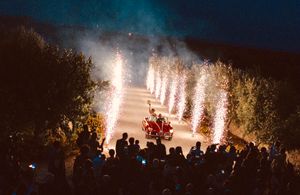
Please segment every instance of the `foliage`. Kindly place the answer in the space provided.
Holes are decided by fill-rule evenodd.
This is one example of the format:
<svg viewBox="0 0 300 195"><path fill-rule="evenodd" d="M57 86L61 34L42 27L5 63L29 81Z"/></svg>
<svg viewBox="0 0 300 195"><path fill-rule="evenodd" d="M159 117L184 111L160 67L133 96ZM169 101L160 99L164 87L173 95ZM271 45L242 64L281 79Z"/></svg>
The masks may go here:
<svg viewBox="0 0 300 195"><path fill-rule="evenodd" d="M1 119L2 129L18 129L22 128L27 124L33 125L37 134L45 127L52 128L62 121L60 120L65 116L71 120L75 120L85 115L89 110L89 106L93 96L91 92L94 86L94 84L90 77L90 71L92 67L92 63L90 59L86 59L82 54L78 54L70 50L61 50L44 42L40 36L33 31L22 28L11 32L1 32L0 49L1 67L1 82L0 86L1 94Z"/></svg>
<svg viewBox="0 0 300 195"><path fill-rule="evenodd" d="M297 100L287 101L288 100L296 99L294 95L294 89L290 88L287 90L287 83L277 81L271 78L263 78L258 72L246 71L242 72L241 70L229 67L228 70L229 86L228 90L229 94L229 121L235 123L240 127L245 130L246 133L253 133L260 142L269 143L275 140L279 139L287 145L285 146L293 146L297 143L296 139L300 139L300 135L295 129L293 138L287 136L288 129L286 124L292 119L288 117L294 111L291 109L286 109L297 105ZM286 123L281 122L286 120Z"/></svg>
<svg viewBox="0 0 300 195"><path fill-rule="evenodd" d="M200 64L194 64L191 68L187 68L184 71L188 72L187 89L186 88L187 100L185 114L185 118L190 118L192 114L193 101L194 91L198 77L203 71L207 74L205 91L205 111L212 121L214 115L218 98L217 91L221 89L226 90L228 95L227 129L232 122L246 133L254 134L259 142L270 143L279 138L287 147L294 148L300 147L299 143L300 135L300 97L292 83L285 81L279 81L272 78L265 77L260 74L259 70L241 70L225 64L219 61L210 64L206 61ZM198 129L205 133L211 127L207 126L203 126ZM187 67L181 64L180 67ZM152 59L154 63L156 59Z"/></svg>
<svg viewBox="0 0 300 195"><path fill-rule="evenodd" d="M237 99L236 112L237 115L235 120L247 133L251 132L255 134L258 139L265 142L269 142L274 141L275 137L275 133L279 127L278 121L279 121L278 111L275 105L278 97L278 93L277 89L278 85L274 80L257 77L252 77L246 74L237 82L237 84L234 89L234 92Z"/></svg>
<svg viewBox="0 0 300 195"><path fill-rule="evenodd" d="M67 140L67 136L65 132L61 127L56 127L58 128L50 129L46 129L39 137L42 139L44 139L42 143L46 146L51 144L55 142L53 141L58 141L64 146L68 145L69 140Z"/></svg>
<svg viewBox="0 0 300 195"><path fill-rule="evenodd" d="M77 53L71 50L62 49L46 43L35 31L22 28L11 30L1 29L0 34L0 105L1 109L0 114L0 135L3 140L14 132L21 134L30 129L32 135L37 142L43 140L38 137L46 134L54 139L60 131L60 137L72 138L73 134L76 129L77 123L82 123L91 110L90 106L93 99L96 84L91 78L90 73L93 66L91 59L87 59L83 54ZM64 123L73 122L74 129L64 128Z"/></svg>
<svg viewBox="0 0 300 195"><path fill-rule="evenodd" d="M290 148L300 148L300 144L299 140L300 136L300 107L299 105L296 109L296 111L289 115L289 117L285 120L283 124L283 128L277 134L277 135L281 141L282 140L284 144Z"/></svg>
<svg viewBox="0 0 300 195"><path fill-rule="evenodd" d="M91 131L96 131L99 136L100 134L100 137L103 137L104 136L105 128L105 120L104 116L98 113L93 113L95 114L91 114L87 117L86 124L90 127Z"/></svg>

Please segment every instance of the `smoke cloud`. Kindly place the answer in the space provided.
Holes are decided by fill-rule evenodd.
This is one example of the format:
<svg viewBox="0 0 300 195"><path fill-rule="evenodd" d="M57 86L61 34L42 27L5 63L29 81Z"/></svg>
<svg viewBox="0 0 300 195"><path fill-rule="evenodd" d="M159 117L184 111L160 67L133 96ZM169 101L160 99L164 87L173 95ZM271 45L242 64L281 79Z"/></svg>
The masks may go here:
<svg viewBox="0 0 300 195"><path fill-rule="evenodd" d="M92 76L94 80L111 80L114 66L113 65L114 57L117 50L120 52L125 60L124 65L125 85L138 86L145 86L147 77L149 56L156 55L170 57L177 57L181 58L186 66L191 66L192 64L201 62L198 56L189 50L183 41L175 37L166 37L171 33L166 32L170 29L168 18L168 13L158 6L158 8L148 2L143 1L138 7L129 2L125 3L118 7L114 3L113 7L108 6L107 10L116 10L110 14L104 10L101 14L107 15L107 22L95 23L89 28L74 27L68 28L63 28L60 33L61 38L65 47L70 47L82 52L87 56L90 56L95 66L92 71ZM99 91L96 95L94 105L96 105L96 111L103 112L104 105L108 96L103 92ZM109 22L112 22L112 17L116 23L109 26ZM125 28L120 29L114 27L118 26Z"/></svg>

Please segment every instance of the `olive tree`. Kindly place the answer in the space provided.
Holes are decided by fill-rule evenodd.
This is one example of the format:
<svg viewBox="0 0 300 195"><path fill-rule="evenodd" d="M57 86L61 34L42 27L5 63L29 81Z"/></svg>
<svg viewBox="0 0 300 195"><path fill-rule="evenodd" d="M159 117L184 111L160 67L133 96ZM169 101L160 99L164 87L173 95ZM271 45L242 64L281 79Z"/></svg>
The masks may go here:
<svg viewBox="0 0 300 195"><path fill-rule="evenodd" d="M1 29L0 34L0 107L0 120L1 138L7 137L14 132L19 132L26 131L30 129L32 134L36 137L46 129L54 128L64 120L67 119L71 121L81 120L86 116L90 109L90 105L92 101L95 87L95 83L91 78L90 73L93 66L91 59L87 59L84 55L70 50L61 49L47 43L35 31L22 28L11 30Z"/></svg>

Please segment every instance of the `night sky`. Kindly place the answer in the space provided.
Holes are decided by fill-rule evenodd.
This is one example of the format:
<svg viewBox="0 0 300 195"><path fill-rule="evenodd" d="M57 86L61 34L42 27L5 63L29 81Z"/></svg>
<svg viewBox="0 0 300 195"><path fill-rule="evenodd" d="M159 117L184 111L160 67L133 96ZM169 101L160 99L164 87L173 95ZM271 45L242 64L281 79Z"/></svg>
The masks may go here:
<svg viewBox="0 0 300 195"><path fill-rule="evenodd" d="M279 50L294 51L300 52L300 0L186 0L46 0L42 1L36 0L0 0L0 15L12 15L29 16L39 21L55 24L77 25L96 28L106 31L129 32L140 34L173 36L182 38L187 36L206 40L240 45Z"/></svg>

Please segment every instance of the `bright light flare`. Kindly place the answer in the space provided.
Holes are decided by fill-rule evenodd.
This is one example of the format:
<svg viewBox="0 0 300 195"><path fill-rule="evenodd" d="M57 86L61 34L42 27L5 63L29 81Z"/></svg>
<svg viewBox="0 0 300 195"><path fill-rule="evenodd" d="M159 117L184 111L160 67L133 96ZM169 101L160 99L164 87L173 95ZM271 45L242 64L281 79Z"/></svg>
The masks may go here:
<svg viewBox="0 0 300 195"><path fill-rule="evenodd" d="M117 53L114 62L113 72L111 84L112 84L112 88L110 92L110 99L108 105L108 109L106 113L106 143L108 144L112 136L115 126L117 122L121 104L122 103L123 93L123 59L120 53L118 51Z"/></svg>
<svg viewBox="0 0 300 195"><path fill-rule="evenodd" d="M179 83L179 87L178 91L179 95L179 99L177 109L177 116L179 121L181 121L182 120L186 105L186 94L185 90L186 86L186 77L184 74L181 78L180 76Z"/></svg>
<svg viewBox="0 0 300 195"><path fill-rule="evenodd" d="M171 84L170 87L169 101L168 104L168 112L171 113L174 107L175 101L176 96L178 87L178 75L176 74L174 74L172 78Z"/></svg>
<svg viewBox="0 0 300 195"><path fill-rule="evenodd" d="M147 88L150 92L152 94L154 93L155 81L155 72L151 64L149 67L149 68L147 76L147 80L146 85L147 83Z"/></svg>
<svg viewBox="0 0 300 195"><path fill-rule="evenodd" d="M213 143L218 143L222 142L222 139L224 135L225 125L227 114L228 96L227 92L224 90L220 90L218 98L217 107L214 119L213 138Z"/></svg>
<svg viewBox="0 0 300 195"><path fill-rule="evenodd" d="M207 75L205 71L202 71L202 75L201 73L199 80L198 78L197 84L195 89L195 93L193 98L194 108L193 106L192 119L192 130L193 134L195 134L201 118L203 114L204 109L205 95L205 91L206 85Z"/></svg>

